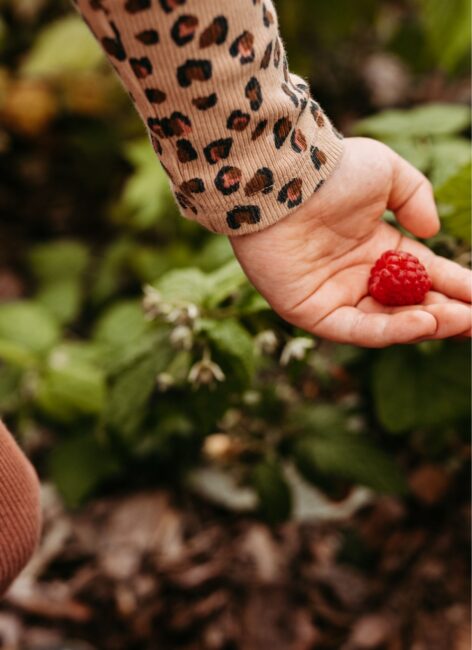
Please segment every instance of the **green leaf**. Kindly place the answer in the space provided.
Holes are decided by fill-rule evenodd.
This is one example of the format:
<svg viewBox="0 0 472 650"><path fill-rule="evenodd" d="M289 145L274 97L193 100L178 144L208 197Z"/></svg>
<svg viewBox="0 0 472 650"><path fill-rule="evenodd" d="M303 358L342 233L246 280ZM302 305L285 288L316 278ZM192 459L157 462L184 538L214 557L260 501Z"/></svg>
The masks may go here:
<svg viewBox="0 0 472 650"><path fill-rule="evenodd" d="M430 148L430 154L431 156L429 177L434 186L438 187L443 184L461 168L471 161L471 146L470 141L465 138L442 138L431 143Z"/></svg>
<svg viewBox="0 0 472 650"><path fill-rule="evenodd" d="M100 263L94 274L94 282L90 289L90 294L91 298L94 303L101 303L120 292L128 280L129 276L129 263L135 251L135 243L126 238L122 238L115 241L105 249L101 256Z"/></svg>
<svg viewBox="0 0 472 650"><path fill-rule="evenodd" d="M192 363L192 353L184 350L175 352L173 357L166 369L165 372L171 376L177 384L181 384L186 383Z"/></svg>
<svg viewBox="0 0 472 650"><path fill-rule="evenodd" d="M145 318L140 302L132 300L116 303L106 310L96 324L94 332L94 339L98 342L114 346L125 346L143 337L150 329L150 324Z"/></svg>
<svg viewBox="0 0 472 650"><path fill-rule="evenodd" d="M217 270L207 275L207 289L208 295L206 303L209 308L215 307L233 294L246 284L247 280L237 260L233 259Z"/></svg>
<svg viewBox="0 0 472 650"><path fill-rule="evenodd" d="M358 122L354 130L356 134L368 135L380 138L397 138L401 134L401 138L435 136L459 133L468 127L470 123L470 112L468 106L456 104L435 103L408 110L393 109L385 111Z"/></svg>
<svg viewBox="0 0 472 650"><path fill-rule="evenodd" d="M136 359L128 368L121 369L111 386L106 412L106 421L114 430L120 433L126 438L130 438L137 434L147 414L147 407L156 385L156 378L159 372L163 372L169 363L174 352L170 347L165 348L161 346Z"/></svg>
<svg viewBox="0 0 472 650"><path fill-rule="evenodd" d="M54 242L35 246L30 250L28 257L30 267L36 279L41 283L48 283L76 279L83 275L90 261L90 257L88 249L81 243L69 240L62 240Z"/></svg>
<svg viewBox="0 0 472 650"><path fill-rule="evenodd" d="M156 381L155 359L150 356L140 359L130 367L124 370L117 377L111 388L106 418L107 422L113 429L122 433L127 437L135 435L146 414L146 406L155 387Z"/></svg>
<svg viewBox="0 0 472 650"><path fill-rule="evenodd" d="M71 341L61 342L61 344L55 348L53 354L58 355L59 359L66 357L70 363L82 363L96 365L100 365L101 355L101 347L92 341L88 340L79 341L79 340Z"/></svg>
<svg viewBox="0 0 472 650"><path fill-rule="evenodd" d="M374 365L372 376L372 388L377 416L384 427L393 433L399 433L422 427L443 427L469 414L470 400L470 358L468 345L451 344L441 344L439 348L426 354L415 348L395 347L380 352Z"/></svg>
<svg viewBox="0 0 472 650"><path fill-rule="evenodd" d="M254 469L252 475L252 482L259 498L259 505L260 511L265 520L272 524L274 524L284 521L289 518L292 506L292 497L290 488L285 478L282 467L275 459L266 459L258 464Z"/></svg>
<svg viewBox="0 0 472 650"><path fill-rule="evenodd" d="M40 305L33 302L24 300L0 305L0 338L8 343L15 344L27 352L42 353L51 348L59 338L60 331L57 323L46 309Z"/></svg>
<svg viewBox="0 0 472 650"><path fill-rule="evenodd" d="M40 286L36 298L37 302L44 306L62 324L70 323L78 316L83 298L82 282L83 276L90 261L88 249L81 243L70 240L61 240L55 242L38 245L32 248L28 256L30 268Z"/></svg>
<svg viewBox="0 0 472 650"><path fill-rule="evenodd" d="M22 345L6 340L0 338L0 360L1 360L18 368L25 368L23 369L34 367L38 362L37 355Z"/></svg>
<svg viewBox="0 0 472 650"><path fill-rule="evenodd" d="M239 316L255 314L264 311L270 311L273 309L266 300L248 283L247 283L240 292L234 303L234 307Z"/></svg>
<svg viewBox="0 0 472 650"><path fill-rule="evenodd" d="M420 142L410 137L401 137L393 136L391 137L382 137L383 141L401 156L407 160L413 165L425 173L429 168L431 160L431 156L430 143Z"/></svg>
<svg viewBox="0 0 472 650"><path fill-rule="evenodd" d="M37 293L36 298L37 302L45 307L56 319L59 323L64 324L72 322L79 315L83 294L80 282L74 279L66 279L48 283Z"/></svg>
<svg viewBox="0 0 472 650"><path fill-rule="evenodd" d="M48 364L41 375L35 398L36 403L42 411L52 418L62 422L69 422L81 415L99 415L105 406L106 393L105 378L102 370L66 346L54 350L49 359Z"/></svg>
<svg viewBox="0 0 472 650"><path fill-rule="evenodd" d="M22 399L21 390L21 384L23 376L23 371L19 368L7 365L0 365L0 413L3 414L10 411L14 411L18 409Z"/></svg>
<svg viewBox="0 0 472 650"><path fill-rule="evenodd" d="M319 403L317 404L307 404L293 409L290 414L290 428L297 432L327 434L338 435L348 430L347 417L341 407L337 405Z"/></svg>
<svg viewBox="0 0 472 650"><path fill-rule="evenodd" d="M157 281L153 285L160 293L164 301L174 304L187 304L192 303L201 306L207 298L209 290L208 278L200 269L194 268L186 268L168 272Z"/></svg>
<svg viewBox="0 0 472 650"><path fill-rule="evenodd" d="M234 258L218 269L208 274L197 268L188 268L169 271L152 285L160 292L164 301L175 304L184 303L192 303L210 309L214 308L247 286L247 280L238 262Z"/></svg>
<svg viewBox="0 0 472 650"><path fill-rule="evenodd" d="M360 438L352 435L337 435L333 434L328 436L305 436L295 445L294 456L298 469L306 479L318 485L320 475L340 477L371 488L380 493L402 493L405 489L405 481L399 469L389 457L381 451Z"/></svg>
<svg viewBox="0 0 472 650"><path fill-rule="evenodd" d="M102 345L102 364L108 376L115 378L143 357L152 355L157 348L163 351L172 350L168 343L169 329L164 326L158 326L155 331L148 332L141 337L130 341L128 344L121 346Z"/></svg>
<svg viewBox="0 0 472 650"><path fill-rule="evenodd" d="M219 268L234 258L234 254L228 237L214 234L207 242L195 258L195 264L206 272L212 271Z"/></svg>
<svg viewBox="0 0 472 650"><path fill-rule="evenodd" d="M129 160L130 163L136 167L154 166L156 163L156 156L150 142L147 138L143 137L127 143L124 148L125 157Z"/></svg>
<svg viewBox="0 0 472 650"><path fill-rule="evenodd" d="M332 358L333 362L337 365L344 366L348 366L352 364L360 361L365 355L365 349L360 348L356 346L348 344L336 344L333 350L332 354Z"/></svg>
<svg viewBox="0 0 472 650"><path fill-rule="evenodd" d="M95 489L105 480L117 474L120 469L118 462L111 456L110 452L104 445L100 444L96 437L91 433L77 436L61 441L53 447L49 457L49 472L54 483L58 488L68 506L73 507L78 505Z"/></svg>
<svg viewBox="0 0 472 650"><path fill-rule="evenodd" d="M21 67L21 73L25 75L38 76L50 76L59 74L83 72L97 67L103 60L103 54L100 48L82 20L77 15L70 15L59 19L47 25L41 32Z"/></svg>
<svg viewBox="0 0 472 650"><path fill-rule="evenodd" d="M201 321L201 331L205 333L218 352L222 355L223 359L228 357L237 362L243 372L241 377L245 381L249 381L252 377L254 370L254 347L251 337L245 328L236 319L226 319L221 321L211 320Z"/></svg>
<svg viewBox="0 0 472 650"><path fill-rule="evenodd" d="M438 66L448 71L452 71L460 61L468 56L470 51L470 41L471 35L470 31L471 19L470 13L471 7L469 0L430 0L418 0L422 8L420 15L430 49L433 54Z"/></svg>
<svg viewBox="0 0 472 650"><path fill-rule="evenodd" d="M137 245L130 256L129 263L129 267L141 283L150 283L170 270L182 266L179 259L174 259L181 256L185 259L184 264L188 262L190 253L186 246L182 243L171 244L167 243L164 255L156 246Z"/></svg>
<svg viewBox="0 0 472 650"><path fill-rule="evenodd" d="M135 168L134 172L129 176L114 212L116 219L138 230L147 229L153 226L164 217L169 217L175 210L167 176L159 162L148 139L141 139L126 146L125 155Z"/></svg>
<svg viewBox="0 0 472 650"><path fill-rule="evenodd" d="M444 184L437 188L435 193L442 225L447 232L470 243L471 235L471 175L472 167L470 163L461 168L455 175L446 180Z"/></svg>

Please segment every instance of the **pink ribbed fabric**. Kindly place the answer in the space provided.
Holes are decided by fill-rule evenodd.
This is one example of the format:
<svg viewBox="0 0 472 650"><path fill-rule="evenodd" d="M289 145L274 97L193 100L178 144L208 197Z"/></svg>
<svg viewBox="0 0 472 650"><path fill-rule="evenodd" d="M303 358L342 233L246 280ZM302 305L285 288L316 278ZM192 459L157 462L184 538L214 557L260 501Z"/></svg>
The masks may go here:
<svg viewBox="0 0 472 650"><path fill-rule="evenodd" d="M33 553L37 543L40 531L39 483L33 468L21 451L4 425L0 421L0 595L4 592L25 565Z"/></svg>
<svg viewBox="0 0 472 650"><path fill-rule="evenodd" d="M197 221L212 231L234 236L264 229L291 213L320 187L336 166L342 153L342 140L316 102L312 99L306 82L289 71L283 43L279 34L277 16L272 0L98 0L74 0L75 4L104 50L133 101L146 126L155 150L169 178L176 199L184 216Z"/></svg>

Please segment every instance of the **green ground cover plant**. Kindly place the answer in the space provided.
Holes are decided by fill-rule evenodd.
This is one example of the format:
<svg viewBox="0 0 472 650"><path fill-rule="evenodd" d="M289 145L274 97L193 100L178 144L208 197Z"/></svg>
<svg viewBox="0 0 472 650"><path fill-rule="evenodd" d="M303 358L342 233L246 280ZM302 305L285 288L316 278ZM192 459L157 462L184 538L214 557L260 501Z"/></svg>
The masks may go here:
<svg viewBox="0 0 472 650"><path fill-rule="evenodd" d="M96 494L136 484L206 485L206 494L219 503L229 504L218 480L212 490L210 478L227 476L234 494L243 489L255 498L230 503L256 511L273 523L291 516L294 476L337 498L360 484L379 493L408 494L407 470L425 458L452 468L465 462L458 451L468 435L470 375L467 343L441 342L371 351L322 342L282 322L244 278L224 237L211 235L178 217L166 180L142 128L82 23L58 2L44 2L29 16L27 3L7 4L0 26L0 51L8 63L0 67L0 165L16 199L5 193L4 272L21 278L21 288L4 297L0 306L0 411L35 455L43 477L54 482L69 506L76 506ZM432 249L466 264L470 256L470 113L463 104L432 100L413 107L382 110L351 123L348 132L381 139L428 175L434 186L443 226L441 234L427 242ZM412 17L407 29L396 19L393 2L378 11L374 2L363 2L366 11L347 12L322 8L323 31L354 46L365 20L369 20L376 40L407 61L416 34L420 55L415 63L420 72L433 64L452 76L464 69L468 45L464 16L469 9L458 0L461 20L447 14L459 36L445 49L439 31L444 3L430 2L428 12L409 7ZM289 2L280 4L289 49L305 74L316 76L302 49L290 44L307 28L291 15ZM318 50L332 46L318 37Z"/></svg>

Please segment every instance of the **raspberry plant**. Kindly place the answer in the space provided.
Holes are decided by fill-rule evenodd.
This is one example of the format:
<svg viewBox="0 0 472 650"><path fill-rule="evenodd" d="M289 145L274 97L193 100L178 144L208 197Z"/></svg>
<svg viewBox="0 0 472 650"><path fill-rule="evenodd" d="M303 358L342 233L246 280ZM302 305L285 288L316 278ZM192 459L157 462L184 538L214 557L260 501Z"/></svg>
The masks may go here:
<svg viewBox="0 0 472 650"><path fill-rule="evenodd" d="M3 288L11 274L22 281L0 308L0 411L33 454L43 476L52 480L72 507L98 492L126 484L183 483L230 508L256 510L272 523L291 516L294 489L302 480L337 499L357 484L382 493L406 493L405 468L425 458L453 464L464 462L457 450L468 430L469 392L467 346L452 342L427 343L372 352L320 341L280 321L242 275L225 238L211 235L178 217L165 178L138 121L78 17L62 17L58 4L50 1L48 21L39 6L26 27L12 5L0 27L1 40L11 68L0 68L0 106L2 167L15 188L28 184L29 192L15 192L0 209L6 214ZM463 263L469 263L470 166L469 111L465 106L435 103L405 110L388 110L357 122L351 132L380 138L428 174L434 184L443 224L442 233L428 242L432 248ZM465 49L435 51L438 29L428 3L428 17L418 14L414 44L421 43L421 66L461 69ZM376 3L363 0L363 12L346 5L346 23L340 22L323 33L355 41ZM310 69L302 50L294 54L295 67ZM329 24L331 12L327 5L316 18L317 24ZM285 28L289 43L299 34L291 23ZM25 112L25 96L34 110ZM28 55L18 49L30 42Z"/></svg>

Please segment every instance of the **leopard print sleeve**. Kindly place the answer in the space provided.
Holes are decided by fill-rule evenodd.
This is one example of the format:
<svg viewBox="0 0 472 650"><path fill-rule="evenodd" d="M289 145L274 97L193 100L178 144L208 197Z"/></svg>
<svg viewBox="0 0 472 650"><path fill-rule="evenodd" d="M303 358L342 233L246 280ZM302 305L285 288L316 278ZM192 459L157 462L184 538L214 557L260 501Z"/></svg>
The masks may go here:
<svg viewBox="0 0 472 650"><path fill-rule="evenodd" d="M75 0L75 4L103 48L133 100L146 126L153 146L170 180L174 195L184 216L197 221L210 230L232 236L264 229L286 216L317 190L334 169L342 153L342 140L309 92L308 84L289 72L284 47L279 35L276 12L270 0L98 0Z"/></svg>

